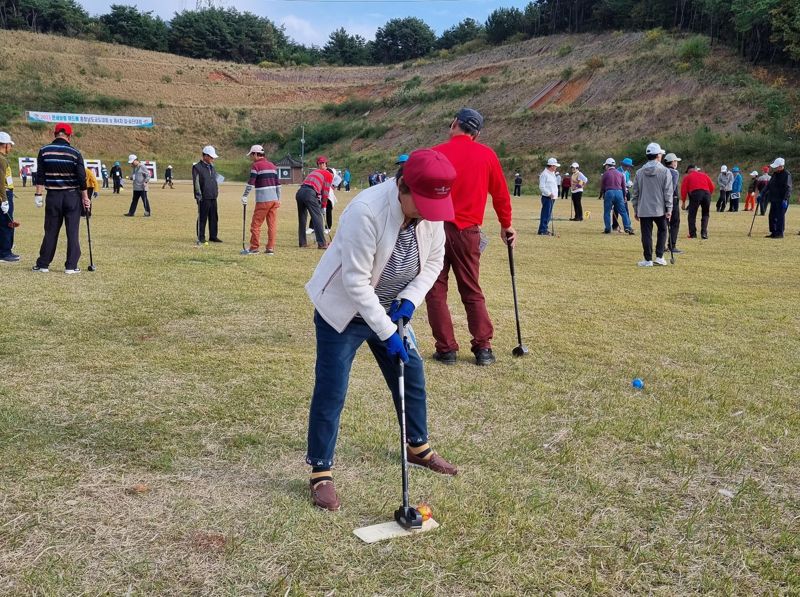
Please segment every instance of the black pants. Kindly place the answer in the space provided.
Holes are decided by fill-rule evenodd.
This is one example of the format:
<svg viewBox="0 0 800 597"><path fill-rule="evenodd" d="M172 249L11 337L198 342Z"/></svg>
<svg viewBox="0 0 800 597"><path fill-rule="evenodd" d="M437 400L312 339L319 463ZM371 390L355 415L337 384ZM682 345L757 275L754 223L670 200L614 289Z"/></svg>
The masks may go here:
<svg viewBox="0 0 800 597"><path fill-rule="evenodd" d="M728 211L731 212L739 212L739 203L740 193L734 193L732 192L729 194L730 204Z"/></svg>
<svg viewBox="0 0 800 597"><path fill-rule="evenodd" d="M758 209L760 209L760 215L763 216L766 214L768 202L766 198L763 193L758 195L757 199L758 201Z"/></svg>
<svg viewBox="0 0 800 597"><path fill-rule="evenodd" d="M563 187L562 185L561 190L560 197L563 199L569 198L570 191L570 187Z"/></svg>
<svg viewBox="0 0 800 597"><path fill-rule="evenodd" d="M709 192L704 190L694 190L689 193L688 221L689 233L690 238L697 238L696 219L698 209L701 209L701 234L702 238L708 238L708 225L710 213L710 206L711 196Z"/></svg>
<svg viewBox="0 0 800 597"><path fill-rule="evenodd" d="M48 268L54 257L62 224L65 224L67 240L67 249L65 265L65 269L76 269L81 253L79 239L79 226L81 218L81 200L80 191L74 190L56 191L48 189L45 202L44 235L36 265L41 268Z"/></svg>
<svg viewBox="0 0 800 597"><path fill-rule="evenodd" d="M109 188L109 181L108 177L104 177L102 180L102 188Z"/></svg>
<svg viewBox="0 0 800 597"><path fill-rule="evenodd" d="M8 225L13 222L14 210L14 192L7 188L5 200L9 203L9 211L5 214L0 214L0 258L5 258L12 254L14 242L14 228Z"/></svg>
<svg viewBox="0 0 800 597"><path fill-rule="evenodd" d="M782 206L782 199L770 199L769 222L769 230L772 235L775 236L783 237L785 225L785 212Z"/></svg>
<svg viewBox="0 0 800 597"><path fill-rule="evenodd" d="M151 210L147 194L147 191L141 191L133 190L132 200L128 212L129 215L134 215L136 211L140 197L142 199L145 215L149 215Z"/></svg>
<svg viewBox="0 0 800 597"><path fill-rule="evenodd" d="M724 212L726 208L727 203L730 197L731 191L720 190L720 194L716 206L716 212Z"/></svg>
<svg viewBox="0 0 800 597"><path fill-rule="evenodd" d="M118 194L120 193L121 185L121 179L117 177L113 177L113 194Z"/></svg>
<svg viewBox="0 0 800 597"><path fill-rule="evenodd" d="M663 258L668 234L668 226L665 216L660 216L656 217L640 217L641 236L644 256L645 261L652 261L653 257L652 236L652 230L654 223L657 227L656 257Z"/></svg>
<svg viewBox="0 0 800 597"><path fill-rule="evenodd" d="M305 247L307 243L306 230L308 218L310 216L312 226L314 230L316 241L319 246L324 246L325 242L322 210L316 193L311 187L301 186L296 193L296 197L298 212L298 239L300 247Z"/></svg>
<svg viewBox="0 0 800 597"><path fill-rule="evenodd" d="M521 185L519 184L515 184L514 187L513 196L521 196Z"/></svg>
<svg viewBox="0 0 800 597"><path fill-rule="evenodd" d="M673 250L677 248L677 242L679 237L680 223L680 213L679 202L676 197L673 201L673 206L669 223L669 239L670 245Z"/></svg>
<svg viewBox="0 0 800 597"><path fill-rule="evenodd" d="M581 191L579 192L572 192L572 199L574 210L574 221L583 221L582 198L583 191Z"/></svg>
<svg viewBox="0 0 800 597"><path fill-rule="evenodd" d="M203 200L198 203L198 241L203 242L206 240L205 232L208 225L209 239L218 239L218 212L217 199L212 200Z"/></svg>
<svg viewBox="0 0 800 597"><path fill-rule="evenodd" d="M22 176L23 188L25 188L27 183L27 176Z"/></svg>
<svg viewBox="0 0 800 597"><path fill-rule="evenodd" d="M345 185L345 190L349 192L350 190L350 182L348 181L344 183Z"/></svg>
<svg viewBox="0 0 800 597"><path fill-rule="evenodd" d="M173 181L171 177L170 178L166 178L164 184L163 182L162 189L164 189L168 184L170 188L174 188Z"/></svg>
<svg viewBox="0 0 800 597"><path fill-rule="evenodd" d="M328 230L332 229L333 219L333 203L329 201L326 206L325 215L326 227Z"/></svg>

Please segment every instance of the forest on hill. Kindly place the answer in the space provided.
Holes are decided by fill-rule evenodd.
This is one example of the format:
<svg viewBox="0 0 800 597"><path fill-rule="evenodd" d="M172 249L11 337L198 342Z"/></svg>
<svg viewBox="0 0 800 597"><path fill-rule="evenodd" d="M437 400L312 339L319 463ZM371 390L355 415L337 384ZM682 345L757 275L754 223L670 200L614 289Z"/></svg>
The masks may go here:
<svg viewBox="0 0 800 597"><path fill-rule="evenodd" d="M291 40L282 28L266 18L234 8L211 6L196 10L183 10L168 21L130 5L112 4L108 13L92 18L76 0L0 0L0 28L57 34L177 54L183 56L263 65L363 65L392 64L420 58L475 51L483 47L554 34L649 30L654 28L702 34L715 43L725 43L751 62L800 62L800 1L789 0L533 0L523 8L500 8L491 13L483 24L467 17L438 36L429 25L417 17L391 19L378 29L374 40L367 40L342 28L332 32L324 47L309 47Z"/></svg>

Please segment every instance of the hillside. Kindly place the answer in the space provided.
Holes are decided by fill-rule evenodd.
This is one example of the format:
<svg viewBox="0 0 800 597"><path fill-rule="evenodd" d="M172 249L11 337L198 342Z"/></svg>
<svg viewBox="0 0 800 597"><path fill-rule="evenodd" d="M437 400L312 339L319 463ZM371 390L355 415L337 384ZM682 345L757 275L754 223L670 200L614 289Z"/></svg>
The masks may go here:
<svg viewBox="0 0 800 597"><path fill-rule="evenodd" d="M309 67L262 69L254 66L197 60L99 43L7 30L7 45L1 52L4 64L15 65L0 72L1 102L12 106L9 127L21 151L30 153L48 137L41 126L23 124L23 109L56 110L63 87L77 87L95 102L75 111L153 115L157 126L151 131L104 127L82 127L78 144L87 154L117 160L132 152L178 164L178 177L204 143L215 143L223 156L238 164L247 140L272 140L270 151L300 150L290 133L300 122L307 126L307 137L323 136L322 149L353 166L358 176L371 167L389 167L392 154L441 141L452 113L465 103L482 110L488 121L482 139L497 148L509 167L536 166L545 153L588 159L610 152L634 152L644 138L655 138L685 152L698 152L698 158L745 159L757 151L792 151L783 138L792 129L795 98L785 72L771 78L765 69L751 69L727 49L717 47L706 57L690 62L679 51L682 41L659 32L544 37L464 55L386 67ZM339 116L322 109L325 103L344 103ZM242 167L222 160L221 166L235 175ZM21 92L38 84L39 94Z"/></svg>

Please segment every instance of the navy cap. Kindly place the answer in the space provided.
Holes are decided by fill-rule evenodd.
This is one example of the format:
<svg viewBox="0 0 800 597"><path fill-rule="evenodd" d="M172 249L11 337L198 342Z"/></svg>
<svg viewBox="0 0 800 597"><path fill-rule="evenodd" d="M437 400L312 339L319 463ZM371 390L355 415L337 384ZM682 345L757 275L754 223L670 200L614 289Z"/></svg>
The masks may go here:
<svg viewBox="0 0 800 597"><path fill-rule="evenodd" d="M477 131L482 129L484 120L482 115L476 110L469 108L462 108L455 117L459 122L468 126Z"/></svg>

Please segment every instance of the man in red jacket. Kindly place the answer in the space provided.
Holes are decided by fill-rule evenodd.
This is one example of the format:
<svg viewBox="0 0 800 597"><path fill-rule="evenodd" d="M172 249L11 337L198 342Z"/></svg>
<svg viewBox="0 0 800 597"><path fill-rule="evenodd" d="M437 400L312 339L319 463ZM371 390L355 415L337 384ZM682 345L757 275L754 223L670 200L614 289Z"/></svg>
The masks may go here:
<svg viewBox="0 0 800 597"><path fill-rule="evenodd" d="M446 243L443 269L426 298L428 317L436 343L433 358L445 364L455 364L459 347L455 337L447 299L449 273L452 268L467 316L469 330L472 336L471 349L475 356L477 365L490 365L496 361L491 348L493 327L479 282L480 255L488 241L481 230L488 194L492 195L493 206L501 226L501 237L504 243L515 244L516 232L512 226L512 214L511 201L504 174L496 154L491 148L476 142L483 125L483 116L474 109L462 108L451 122L449 141L433 148L446 156L456 169L457 177L452 188L455 219L444 224Z"/></svg>
<svg viewBox="0 0 800 597"><path fill-rule="evenodd" d="M689 238L697 238L696 219L698 208L702 208L701 223L701 239L707 239L711 197L715 190L715 186L710 177L690 164L687 168L687 173L681 184L681 198L684 203L688 195L689 203L688 214Z"/></svg>
<svg viewBox="0 0 800 597"><path fill-rule="evenodd" d="M311 226L313 227L318 249L328 249L324 236L323 214L326 208L333 179L333 174L327 169L328 157L321 156L316 159L317 168L308 174L296 193L296 199L298 210L298 232L299 244L301 248L307 247L306 229L307 219L310 214Z"/></svg>

